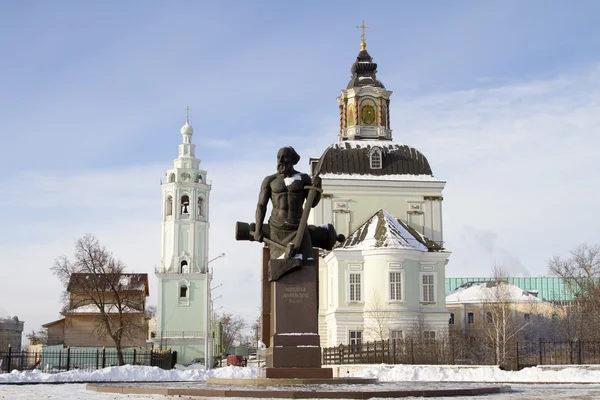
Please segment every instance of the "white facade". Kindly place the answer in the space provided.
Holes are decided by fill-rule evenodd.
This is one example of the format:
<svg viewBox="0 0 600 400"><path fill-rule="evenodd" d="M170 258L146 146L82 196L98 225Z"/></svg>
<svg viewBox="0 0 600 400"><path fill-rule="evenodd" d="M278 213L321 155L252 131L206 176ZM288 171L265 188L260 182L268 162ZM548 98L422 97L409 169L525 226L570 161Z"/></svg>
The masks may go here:
<svg viewBox="0 0 600 400"><path fill-rule="evenodd" d="M443 250L442 193L446 182L434 177L426 158L414 148L393 142L389 111L391 94L376 77L377 66L367 51L365 42L352 68L353 76L348 86L337 99L340 107L340 128L337 143L330 146L319 159L311 159L311 171L321 173L323 192L320 203L312 210L309 223L316 225L333 223L338 233L355 238L337 247L319 260L319 331L322 346L327 347L369 341L404 337L408 334L428 338L444 336L448 333L448 313L445 306L445 266L450 253Z"/></svg>
<svg viewBox="0 0 600 400"><path fill-rule="evenodd" d="M205 348L211 349L210 313L207 307L210 302L210 275L207 270L208 260L209 196L211 186L206 183L206 171L199 169L200 160L195 157L195 145L190 142L194 131L186 117L186 123L181 129L183 140L179 147L178 157L174 161L174 167L166 171L165 182L161 185L162 197L162 211L161 260L160 267L156 272L159 282L155 344L163 348L171 348L178 351L178 363L190 362L193 358L205 358Z"/></svg>

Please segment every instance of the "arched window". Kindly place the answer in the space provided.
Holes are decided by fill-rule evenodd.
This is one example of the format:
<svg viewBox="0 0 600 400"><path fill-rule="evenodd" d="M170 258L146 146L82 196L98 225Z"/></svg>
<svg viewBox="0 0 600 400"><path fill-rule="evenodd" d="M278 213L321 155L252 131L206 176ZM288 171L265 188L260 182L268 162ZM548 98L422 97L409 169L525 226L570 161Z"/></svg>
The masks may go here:
<svg viewBox="0 0 600 400"><path fill-rule="evenodd" d="M183 260L185 261L181 261L180 270L181 273L188 273L188 265L187 261Z"/></svg>
<svg viewBox="0 0 600 400"><path fill-rule="evenodd" d="M181 198L181 215L189 215L189 196L185 195L184 194Z"/></svg>
<svg viewBox="0 0 600 400"><path fill-rule="evenodd" d="M201 173L200 175L199 173L196 177L196 181L197 183L201 183L203 180Z"/></svg>
<svg viewBox="0 0 600 400"><path fill-rule="evenodd" d="M204 215L203 200L203 198L202 197L198 197L197 206L197 216L200 217Z"/></svg>
<svg viewBox="0 0 600 400"><path fill-rule="evenodd" d="M387 118L387 108L384 104L383 106L382 109L382 124L384 128L389 128Z"/></svg>
<svg viewBox="0 0 600 400"><path fill-rule="evenodd" d="M180 290L179 297L183 298L187 298L188 293L188 289L187 286L180 286Z"/></svg>
<svg viewBox="0 0 600 400"><path fill-rule="evenodd" d="M183 173L182 173L181 177L183 182L189 182L191 179L191 177L189 173L185 172Z"/></svg>
<svg viewBox="0 0 600 400"><path fill-rule="evenodd" d="M172 196L168 195L165 202L165 215L167 216L171 216L173 213L173 201Z"/></svg>
<svg viewBox="0 0 600 400"><path fill-rule="evenodd" d="M382 167L382 153L380 148L378 147L373 147L370 152L370 165L371 169L381 169Z"/></svg>
<svg viewBox="0 0 600 400"><path fill-rule="evenodd" d="M347 112L347 126L350 127L355 125L354 110L353 106L351 103L348 107Z"/></svg>
<svg viewBox="0 0 600 400"><path fill-rule="evenodd" d="M169 183L174 183L175 181L175 174L173 173L172 172L169 176Z"/></svg>

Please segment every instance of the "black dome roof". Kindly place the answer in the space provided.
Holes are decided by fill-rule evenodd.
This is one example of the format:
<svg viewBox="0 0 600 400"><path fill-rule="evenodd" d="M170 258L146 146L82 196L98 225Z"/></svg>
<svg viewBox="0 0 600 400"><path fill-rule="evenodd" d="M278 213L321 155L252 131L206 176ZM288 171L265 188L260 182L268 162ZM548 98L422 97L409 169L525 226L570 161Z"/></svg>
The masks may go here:
<svg viewBox="0 0 600 400"><path fill-rule="evenodd" d="M351 68L352 77L346 88L349 89L356 87L371 86L384 88L384 85L376 78L377 66L365 48L359 52L356 60L353 64Z"/></svg>
<svg viewBox="0 0 600 400"><path fill-rule="evenodd" d="M413 147L384 140L357 140L355 141L345 141L329 146L318 161L313 173L318 172L322 174L353 174L383 176L388 175L401 175L405 174L434 176L431 168L425 156ZM382 167L378 169L372 169L370 163L370 152L373 147L379 147L382 152Z"/></svg>

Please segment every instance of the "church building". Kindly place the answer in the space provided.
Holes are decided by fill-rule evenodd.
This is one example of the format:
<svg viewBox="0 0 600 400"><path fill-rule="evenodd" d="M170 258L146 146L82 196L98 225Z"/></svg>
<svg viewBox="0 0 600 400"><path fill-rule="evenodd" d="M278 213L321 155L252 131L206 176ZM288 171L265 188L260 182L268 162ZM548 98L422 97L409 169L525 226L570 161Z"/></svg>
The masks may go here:
<svg viewBox="0 0 600 400"><path fill-rule="evenodd" d="M377 66L366 49L363 24L361 50L351 68L352 78L338 98L340 123L338 141L327 148L319 159L311 159L311 174L321 173L323 192L321 201L312 211L309 223L319 225L331 222L346 239L319 261L319 332L322 347L361 343L368 341L414 337L430 339L447 335L449 316L445 303L445 266L450 255L443 244L442 204L445 182L436 178L425 156L413 147L393 141L390 119L390 99L391 93L376 76Z"/></svg>
<svg viewBox="0 0 600 400"><path fill-rule="evenodd" d="M160 268L155 272L158 279L158 297L156 334L153 340L155 348L165 349L170 348L178 353L178 363L188 363L195 359L205 359L206 349L210 352L212 341L210 313L208 307L210 303L210 276L208 266L209 195L212 186L206 183L207 172L200 168L200 161L195 155L195 146L191 141L194 132L189 123L189 116L186 116L186 124L181 128L182 140L173 168L166 171L165 180L161 187L162 192L161 255Z"/></svg>

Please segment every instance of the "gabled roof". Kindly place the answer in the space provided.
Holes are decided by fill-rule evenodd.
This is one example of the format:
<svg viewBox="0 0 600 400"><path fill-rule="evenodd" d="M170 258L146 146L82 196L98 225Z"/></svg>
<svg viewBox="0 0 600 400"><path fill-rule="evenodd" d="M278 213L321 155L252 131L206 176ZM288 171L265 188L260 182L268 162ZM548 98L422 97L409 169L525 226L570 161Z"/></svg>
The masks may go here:
<svg viewBox="0 0 600 400"><path fill-rule="evenodd" d="M409 226L385 210L379 210L363 224L347 237L347 239L336 247L338 249L361 249L384 248L411 249L425 252L442 250L440 246L419 233Z"/></svg>
<svg viewBox="0 0 600 400"><path fill-rule="evenodd" d="M131 273L118 274L119 279L118 283L122 288L122 290L137 291L144 291L147 297L149 293L148 274L144 273L139 274ZM94 274L80 273L72 273L67 289L68 292L75 292L83 290L86 286L85 283L89 280L97 279Z"/></svg>
<svg viewBox="0 0 600 400"><path fill-rule="evenodd" d="M53 325L61 323L64 323L65 319L64 316L63 318L47 323L42 325L42 327L47 328Z"/></svg>

